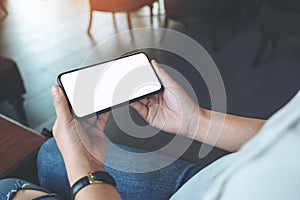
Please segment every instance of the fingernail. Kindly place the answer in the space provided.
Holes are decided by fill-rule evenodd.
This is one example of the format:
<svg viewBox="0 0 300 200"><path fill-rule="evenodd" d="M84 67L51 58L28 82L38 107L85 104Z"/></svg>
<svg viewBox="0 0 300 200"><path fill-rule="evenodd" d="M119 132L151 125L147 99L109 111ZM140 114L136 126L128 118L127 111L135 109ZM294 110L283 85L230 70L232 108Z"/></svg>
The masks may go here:
<svg viewBox="0 0 300 200"><path fill-rule="evenodd" d="M54 97L58 95L58 90L57 86L53 86L52 89L52 96Z"/></svg>

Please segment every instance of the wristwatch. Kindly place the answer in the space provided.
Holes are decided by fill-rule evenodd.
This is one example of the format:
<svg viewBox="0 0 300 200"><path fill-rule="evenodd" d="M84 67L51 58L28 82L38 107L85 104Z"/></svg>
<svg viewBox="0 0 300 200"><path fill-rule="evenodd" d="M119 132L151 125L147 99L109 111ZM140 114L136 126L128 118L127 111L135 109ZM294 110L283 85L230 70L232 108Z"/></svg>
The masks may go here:
<svg viewBox="0 0 300 200"><path fill-rule="evenodd" d="M74 184L71 188L71 199L74 200L75 197L78 192L83 188L91 184L96 183L101 183L108 184L114 187L116 187L116 183L112 176L106 172L100 171L97 171L93 172L88 172L87 176L83 177L74 183Z"/></svg>

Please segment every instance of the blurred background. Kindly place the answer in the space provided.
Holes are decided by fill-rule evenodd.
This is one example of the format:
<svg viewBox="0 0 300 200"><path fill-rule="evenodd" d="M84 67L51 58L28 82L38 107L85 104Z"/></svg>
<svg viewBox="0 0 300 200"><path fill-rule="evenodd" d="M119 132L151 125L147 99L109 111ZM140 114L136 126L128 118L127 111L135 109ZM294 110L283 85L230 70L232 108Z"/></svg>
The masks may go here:
<svg viewBox="0 0 300 200"><path fill-rule="evenodd" d="M44 128L51 129L56 116L52 105L51 86L56 83L57 75L61 72L79 67L83 60L94 47L114 34L131 29L146 27L166 27L188 35L200 43L209 53L214 60L220 71L226 88L228 113L245 116L266 119L279 109L295 95L300 88L300 1L294 0L141 0L0 0L0 112L5 115L18 121L41 133ZM185 59L168 52L150 49L143 49L148 53L150 58L155 58L159 62L173 67L182 73L191 83L197 93L198 99L201 106L210 108L210 101L207 89L201 77L195 77L192 72L192 67ZM113 141L149 150L159 148L172 138L163 133L152 138L144 139L131 138L116 127L111 119L108 127L110 136ZM184 158L196 161L199 144L195 142ZM98 53L109 58L108 52L113 51L117 46L113 45L107 49L103 49ZM132 39L130 34L123 40L124 44Z"/></svg>

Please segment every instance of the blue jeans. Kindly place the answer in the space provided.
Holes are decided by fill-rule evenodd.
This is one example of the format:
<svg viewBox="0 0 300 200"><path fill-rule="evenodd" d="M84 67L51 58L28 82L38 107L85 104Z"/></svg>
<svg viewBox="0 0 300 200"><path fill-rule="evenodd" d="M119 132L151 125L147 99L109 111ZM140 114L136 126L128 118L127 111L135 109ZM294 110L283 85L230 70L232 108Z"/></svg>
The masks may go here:
<svg viewBox="0 0 300 200"><path fill-rule="evenodd" d="M23 180L12 178L6 178L8 179L4 179L0 180L0 200L11 200L19 190L25 189L36 190L41 191L47 193L47 194L37 198L33 199L34 200L60 200L62 199L59 195L52 193L48 190L40 186L38 186Z"/></svg>
<svg viewBox="0 0 300 200"><path fill-rule="evenodd" d="M177 160L171 164L161 169L152 172L142 173L129 173L106 166L106 170L113 176L117 183L117 189L123 200L140 199L151 200L164 199L168 199L189 179L203 168L203 166L185 161L181 160ZM37 189L48 192L49 196L40 199L51 199L56 200L58 196L50 196L53 195L50 191L59 195L63 199L69 199L70 188L64 163L62 156L58 149L54 139L48 139L42 146L39 152L37 161L39 182L40 182L41 187L28 183L33 189ZM107 162L112 163L116 162L118 164L118 168L129 168L134 163L130 159L116 155L112 152L108 152ZM139 164L142 166L156 165L160 162L161 156L157 155L158 159L153 158L148 160L146 159L142 161L135 161L134 164ZM11 190L12 186L7 186L5 179L0 181L0 194L8 194ZM119 145L121 148L131 152L144 153L143 151ZM19 186L16 190L20 190Z"/></svg>

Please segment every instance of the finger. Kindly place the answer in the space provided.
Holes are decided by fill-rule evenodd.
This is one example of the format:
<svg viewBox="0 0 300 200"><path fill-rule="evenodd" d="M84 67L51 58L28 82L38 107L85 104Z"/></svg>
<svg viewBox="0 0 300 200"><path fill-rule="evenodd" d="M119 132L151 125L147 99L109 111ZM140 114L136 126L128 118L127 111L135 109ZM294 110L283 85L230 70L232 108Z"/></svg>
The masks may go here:
<svg viewBox="0 0 300 200"><path fill-rule="evenodd" d="M145 98L138 101L139 102L140 102L145 105L147 105L148 100L149 99Z"/></svg>
<svg viewBox="0 0 300 200"><path fill-rule="evenodd" d="M139 101L132 103L131 106L145 119L146 119L149 111L148 107L141 102Z"/></svg>
<svg viewBox="0 0 300 200"><path fill-rule="evenodd" d="M151 62L154 67L155 70L158 76L162 82L163 85L167 87L173 86L177 86L176 80L175 82L172 77L163 69L161 68L155 60L152 60Z"/></svg>
<svg viewBox="0 0 300 200"><path fill-rule="evenodd" d="M92 125L97 121L97 116L94 116L90 117L84 120L89 124Z"/></svg>
<svg viewBox="0 0 300 200"><path fill-rule="evenodd" d="M134 107L132 106L137 102L141 103L142 105L147 106L148 102L149 101L147 97L145 98L132 103L130 103L130 106Z"/></svg>
<svg viewBox="0 0 300 200"><path fill-rule="evenodd" d="M159 96L162 96L160 95L154 95L148 98L148 102L147 105L149 105L158 104L159 102Z"/></svg>
<svg viewBox="0 0 300 200"><path fill-rule="evenodd" d="M97 116L93 116L86 119L82 120L80 120L80 122L84 129L88 129L92 127L93 126L95 126L95 124L97 121Z"/></svg>
<svg viewBox="0 0 300 200"><path fill-rule="evenodd" d="M98 116L98 122L97 122L100 129L103 131L105 130L106 124L108 120L110 113L111 112L105 112L107 113L103 113Z"/></svg>
<svg viewBox="0 0 300 200"><path fill-rule="evenodd" d="M59 86L56 85L52 87L52 95L55 109L57 117L57 122L66 124L70 122L73 118L73 117L69 109L69 107L65 96L63 92Z"/></svg>

